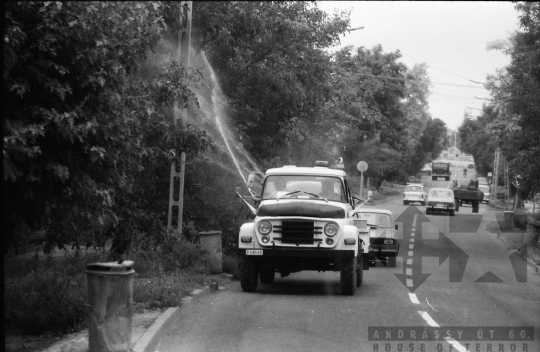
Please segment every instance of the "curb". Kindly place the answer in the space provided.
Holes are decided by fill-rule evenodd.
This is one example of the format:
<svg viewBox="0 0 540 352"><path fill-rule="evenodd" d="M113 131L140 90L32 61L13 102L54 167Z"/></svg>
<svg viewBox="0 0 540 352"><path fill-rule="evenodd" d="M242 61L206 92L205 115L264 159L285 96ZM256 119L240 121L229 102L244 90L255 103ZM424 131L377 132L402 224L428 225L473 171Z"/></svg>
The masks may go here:
<svg viewBox="0 0 540 352"><path fill-rule="evenodd" d="M206 296L215 292L220 289L216 281L211 284L203 288L192 291L190 296L184 298L183 303L181 307L173 307L169 308L157 318L131 349L132 352L152 352L159 342L164 332L164 327L175 322L180 317L182 310L181 308L193 303L193 298L198 298Z"/></svg>

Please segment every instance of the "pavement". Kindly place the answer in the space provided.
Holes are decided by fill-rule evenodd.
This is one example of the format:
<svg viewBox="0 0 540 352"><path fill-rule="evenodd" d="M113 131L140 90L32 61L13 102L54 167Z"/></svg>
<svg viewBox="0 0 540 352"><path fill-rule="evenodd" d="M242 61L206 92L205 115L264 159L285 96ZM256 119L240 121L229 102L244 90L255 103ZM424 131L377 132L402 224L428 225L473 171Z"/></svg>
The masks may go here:
<svg viewBox="0 0 540 352"><path fill-rule="evenodd" d="M217 281L202 289L194 290L189 296L184 298L181 307L172 307L162 311L149 311L133 314L132 321L132 336L131 340L132 344L131 352L153 352L161 337L165 327L170 324L174 323L181 315L183 310L190 305L194 303L196 299L215 292L225 287L218 286ZM42 351L45 352L89 352L88 331L86 330L78 333L72 334Z"/></svg>

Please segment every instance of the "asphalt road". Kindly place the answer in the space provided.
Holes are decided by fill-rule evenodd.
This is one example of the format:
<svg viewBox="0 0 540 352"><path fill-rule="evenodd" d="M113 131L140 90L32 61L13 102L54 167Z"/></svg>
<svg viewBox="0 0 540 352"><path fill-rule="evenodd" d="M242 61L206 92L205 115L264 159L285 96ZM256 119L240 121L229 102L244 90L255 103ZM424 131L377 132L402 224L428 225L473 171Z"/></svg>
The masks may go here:
<svg viewBox="0 0 540 352"><path fill-rule="evenodd" d="M470 206L463 206L453 218L447 214L425 215L425 208L419 205L403 206L400 196L376 207L392 210L400 228L400 255L395 268L387 268L379 264L364 273L364 283L354 296L341 296L339 285L339 273L301 272L283 278L277 277L272 285L261 284L255 293L243 293L238 282L213 295L201 298L198 303L186 309L179 320L169 326L156 350L160 352L187 351L476 351L540 351L540 275L504 245L495 234L486 231L486 224L495 220L494 211L482 204L478 214L473 214ZM424 180L426 188L450 186L449 181L431 181L427 176ZM440 335L438 341L427 341L426 337L435 336L437 329ZM453 169L453 174L462 183L462 173ZM470 171L468 178L475 177Z"/></svg>

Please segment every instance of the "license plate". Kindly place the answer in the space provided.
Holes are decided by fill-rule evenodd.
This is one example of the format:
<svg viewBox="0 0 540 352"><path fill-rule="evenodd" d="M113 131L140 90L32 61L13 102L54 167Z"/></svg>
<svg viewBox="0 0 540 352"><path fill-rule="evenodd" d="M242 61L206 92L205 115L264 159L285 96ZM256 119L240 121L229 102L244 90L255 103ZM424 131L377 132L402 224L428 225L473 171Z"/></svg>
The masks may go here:
<svg viewBox="0 0 540 352"><path fill-rule="evenodd" d="M434 207L439 208L445 208L445 205L443 204L438 204Z"/></svg>
<svg viewBox="0 0 540 352"><path fill-rule="evenodd" d="M246 255L263 255L263 250L246 250Z"/></svg>

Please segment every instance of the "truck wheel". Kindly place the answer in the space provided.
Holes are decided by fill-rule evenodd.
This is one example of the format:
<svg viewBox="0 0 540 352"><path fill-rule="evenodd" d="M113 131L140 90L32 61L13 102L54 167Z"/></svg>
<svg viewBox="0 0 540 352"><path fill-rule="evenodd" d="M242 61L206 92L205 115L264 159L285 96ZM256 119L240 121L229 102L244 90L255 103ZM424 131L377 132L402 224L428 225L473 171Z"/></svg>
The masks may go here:
<svg viewBox="0 0 540 352"><path fill-rule="evenodd" d="M250 258L243 258L240 269L240 276L241 286L244 292L253 292L256 290L258 283L258 276L256 264L254 260Z"/></svg>
<svg viewBox="0 0 540 352"><path fill-rule="evenodd" d="M360 287L362 285L363 279L364 262L365 262L364 258L365 256L359 252L359 256L357 258L356 278L356 287Z"/></svg>
<svg viewBox="0 0 540 352"><path fill-rule="evenodd" d="M423 200L421 203L422 206L425 206L426 204L425 200L424 202Z"/></svg>
<svg viewBox="0 0 540 352"><path fill-rule="evenodd" d="M436 177L432 177L432 181L436 181L437 178Z"/></svg>
<svg viewBox="0 0 540 352"><path fill-rule="evenodd" d="M361 267L357 267L356 272L356 287L360 287L362 285L363 279L363 268Z"/></svg>
<svg viewBox="0 0 540 352"><path fill-rule="evenodd" d="M356 288L356 282L357 276L356 272L357 262L357 258L355 257L350 259L343 263L342 262L340 282L341 286L341 293L344 295L354 295Z"/></svg>
<svg viewBox="0 0 540 352"><path fill-rule="evenodd" d="M455 211L459 211L459 207L460 207L459 201L456 201L455 204Z"/></svg>
<svg viewBox="0 0 540 352"><path fill-rule="evenodd" d="M405 205L408 205L408 201L403 201L404 206Z"/></svg>
<svg viewBox="0 0 540 352"><path fill-rule="evenodd" d="M472 212L474 213L478 213L479 207L479 203L477 202L473 202L472 205L472 209L473 207Z"/></svg>
<svg viewBox="0 0 540 352"><path fill-rule="evenodd" d="M396 267L396 257L388 257L387 262L387 267Z"/></svg>
<svg viewBox="0 0 540 352"><path fill-rule="evenodd" d="M429 215L430 213L430 209L428 208L426 208L426 215Z"/></svg>
<svg viewBox="0 0 540 352"><path fill-rule="evenodd" d="M454 216L455 214L453 209L450 213L450 216Z"/></svg>
<svg viewBox="0 0 540 352"><path fill-rule="evenodd" d="M445 180L448 181L450 180L450 177L446 177Z"/></svg>
<svg viewBox="0 0 540 352"><path fill-rule="evenodd" d="M274 280L275 276L275 271L272 269L264 269L260 272L259 276L260 282L263 284L272 284Z"/></svg>

